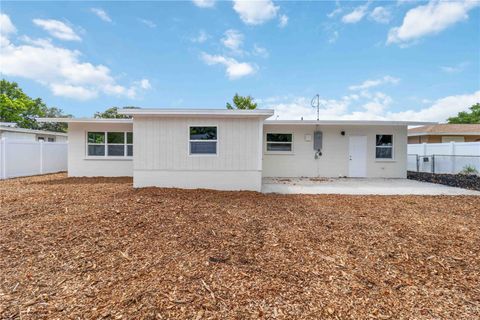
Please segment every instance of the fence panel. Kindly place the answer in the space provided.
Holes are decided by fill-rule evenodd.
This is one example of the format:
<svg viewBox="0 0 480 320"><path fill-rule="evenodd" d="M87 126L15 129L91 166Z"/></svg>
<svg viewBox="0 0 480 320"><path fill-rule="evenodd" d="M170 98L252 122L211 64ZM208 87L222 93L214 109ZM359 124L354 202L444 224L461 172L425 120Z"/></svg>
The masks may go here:
<svg viewBox="0 0 480 320"><path fill-rule="evenodd" d="M38 141L17 140L2 138L0 141L0 179L34 175L58 172L67 170L67 143L46 142Z"/></svg>
<svg viewBox="0 0 480 320"><path fill-rule="evenodd" d="M451 142L449 143L427 144L408 144L408 170L415 171L453 174L461 172L467 165L476 168L480 173L480 142L461 143ZM417 155L418 157L418 166L417 163Z"/></svg>

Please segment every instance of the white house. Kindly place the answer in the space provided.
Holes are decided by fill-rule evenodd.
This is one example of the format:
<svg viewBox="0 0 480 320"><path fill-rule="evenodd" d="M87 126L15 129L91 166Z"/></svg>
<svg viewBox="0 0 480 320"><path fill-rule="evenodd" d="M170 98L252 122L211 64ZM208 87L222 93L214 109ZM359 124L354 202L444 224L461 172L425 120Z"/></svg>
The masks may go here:
<svg viewBox="0 0 480 320"><path fill-rule="evenodd" d="M418 125L426 123L402 121L379 121L293 120L289 121L265 120L273 115L273 110L167 109L123 109L121 114L131 115L133 119L39 119L39 121L60 121L68 123L69 150L68 155L68 176L133 176L133 187L145 187L149 186L191 188L206 188L224 190L261 190L262 177L372 177L405 178L407 169L407 125Z"/></svg>
<svg viewBox="0 0 480 320"><path fill-rule="evenodd" d="M19 128L16 123L8 122L0 122L0 138L6 138L18 140L38 141L51 142L67 142L67 134L65 133L49 131L41 130L36 130L23 128Z"/></svg>

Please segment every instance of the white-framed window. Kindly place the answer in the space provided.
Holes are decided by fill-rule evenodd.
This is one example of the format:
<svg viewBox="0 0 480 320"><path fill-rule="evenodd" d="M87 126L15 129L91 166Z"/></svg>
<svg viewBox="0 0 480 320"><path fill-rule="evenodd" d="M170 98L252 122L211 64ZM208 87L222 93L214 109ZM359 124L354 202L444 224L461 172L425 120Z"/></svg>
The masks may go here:
<svg viewBox="0 0 480 320"><path fill-rule="evenodd" d="M293 151L293 133L266 133L266 151L269 152L275 152L273 153L280 152L278 153L284 152L288 153Z"/></svg>
<svg viewBox="0 0 480 320"><path fill-rule="evenodd" d="M382 160L385 159L389 160L393 159L393 135L391 134L377 134L376 137L376 159Z"/></svg>
<svg viewBox="0 0 480 320"><path fill-rule="evenodd" d="M48 140L48 142L55 142L55 138L49 137Z"/></svg>
<svg viewBox="0 0 480 320"><path fill-rule="evenodd" d="M133 132L121 132L87 132L87 156L94 157L129 157L133 156Z"/></svg>
<svg viewBox="0 0 480 320"><path fill-rule="evenodd" d="M189 155L217 155L218 130L217 126L189 126Z"/></svg>

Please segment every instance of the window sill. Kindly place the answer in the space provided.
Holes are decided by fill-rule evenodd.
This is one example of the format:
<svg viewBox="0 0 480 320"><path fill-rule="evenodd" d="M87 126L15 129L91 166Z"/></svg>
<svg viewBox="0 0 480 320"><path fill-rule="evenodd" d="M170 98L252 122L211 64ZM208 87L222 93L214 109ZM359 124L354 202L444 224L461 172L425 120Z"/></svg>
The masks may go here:
<svg viewBox="0 0 480 320"><path fill-rule="evenodd" d="M396 160L394 159L375 159L375 162L396 162Z"/></svg>
<svg viewBox="0 0 480 320"><path fill-rule="evenodd" d="M275 152L276 151L272 151L268 152L264 152L265 155L295 155L295 153L293 152L284 151L286 152L279 151Z"/></svg>
<svg viewBox="0 0 480 320"><path fill-rule="evenodd" d="M84 157L84 160L91 160L110 161L132 161L133 159L133 157L118 156L119 157L111 156L97 156L99 157L92 156L91 156Z"/></svg>

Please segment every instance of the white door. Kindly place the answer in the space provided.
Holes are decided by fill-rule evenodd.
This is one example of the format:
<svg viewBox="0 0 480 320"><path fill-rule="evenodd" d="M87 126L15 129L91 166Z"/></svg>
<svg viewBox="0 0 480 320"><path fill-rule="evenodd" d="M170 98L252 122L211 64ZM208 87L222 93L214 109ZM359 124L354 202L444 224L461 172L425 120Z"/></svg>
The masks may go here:
<svg viewBox="0 0 480 320"><path fill-rule="evenodd" d="M367 177L367 136L349 136L349 177Z"/></svg>

